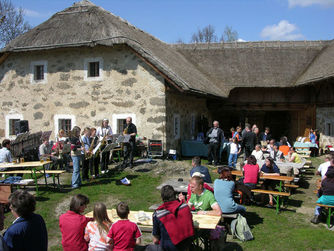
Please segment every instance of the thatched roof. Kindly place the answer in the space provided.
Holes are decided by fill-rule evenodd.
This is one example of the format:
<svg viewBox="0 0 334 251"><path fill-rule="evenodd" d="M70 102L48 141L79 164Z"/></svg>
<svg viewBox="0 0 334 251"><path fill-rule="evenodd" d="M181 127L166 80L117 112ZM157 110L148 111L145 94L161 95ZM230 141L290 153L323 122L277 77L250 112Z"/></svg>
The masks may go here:
<svg viewBox="0 0 334 251"><path fill-rule="evenodd" d="M1 52L5 55L22 51L37 50L44 50L57 48L100 45L111 46L118 44L125 44L129 46L145 61L160 72L172 84L181 91L227 97L230 90L236 87L288 87L298 84L304 84L315 80L329 77L334 75L334 43L329 41L256 42L204 44L186 44L170 45L137 28L120 18L88 1L84 0L76 3L72 6L55 14L48 20L10 42Z"/></svg>
<svg viewBox="0 0 334 251"><path fill-rule="evenodd" d="M298 78L321 51L328 42L326 41L290 41L286 42L276 41L268 41L264 42L221 43L217 44L186 44L173 46L181 53L201 71L214 83L218 86L222 86L226 87L230 90L236 87L290 87L296 82Z"/></svg>
<svg viewBox="0 0 334 251"><path fill-rule="evenodd" d="M334 41L331 41L319 54L313 61L311 65L305 70L304 74L302 74L298 80L297 79L296 85L300 85L309 83L313 82L317 82L317 81L334 77Z"/></svg>
<svg viewBox="0 0 334 251"><path fill-rule="evenodd" d="M111 46L115 44L127 44L164 74L181 90L213 95L218 96L226 96L227 92L220 88L218 88L209 81L206 76L197 70L178 52L163 42L135 27L124 20L99 7L88 1L84 0L76 3L72 6L55 14L49 19L43 23L13 40L4 48L3 52L15 52L31 50L51 49L63 47L88 46L104 45Z"/></svg>

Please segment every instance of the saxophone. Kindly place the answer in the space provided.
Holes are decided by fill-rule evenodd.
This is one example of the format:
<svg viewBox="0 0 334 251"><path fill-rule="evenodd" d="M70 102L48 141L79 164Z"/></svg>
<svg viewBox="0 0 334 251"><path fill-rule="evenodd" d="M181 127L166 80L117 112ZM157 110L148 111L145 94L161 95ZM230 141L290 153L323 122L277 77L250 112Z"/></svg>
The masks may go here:
<svg viewBox="0 0 334 251"><path fill-rule="evenodd" d="M93 157L93 153L92 153L94 149L94 146L96 137L94 137L92 141L89 149L86 155L85 156L86 159L89 159Z"/></svg>
<svg viewBox="0 0 334 251"><path fill-rule="evenodd" d="M128 133L128 129L129 125L127 125L125 129L123 131L123 135L129 134ZM121 149L124 150L124 144L122 141L121 145Z"/></svg>

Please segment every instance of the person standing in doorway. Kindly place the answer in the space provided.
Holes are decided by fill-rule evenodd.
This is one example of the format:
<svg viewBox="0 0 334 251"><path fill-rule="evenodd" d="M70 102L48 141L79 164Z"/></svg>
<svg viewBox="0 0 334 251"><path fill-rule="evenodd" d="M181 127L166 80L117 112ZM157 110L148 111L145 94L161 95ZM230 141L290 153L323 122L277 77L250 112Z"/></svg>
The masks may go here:
<svg viewBox="0 0 334 251"><path fill-rule="evenodd" d="M219 128L219 123L218 121L214 121L213 123L213 127L207 132L206 137L207 135L208 149L208 164L210 165L215 164L213 165L217 165L218 164L220 148L222 142L224 138L224 134L223 130Z"/></svg>

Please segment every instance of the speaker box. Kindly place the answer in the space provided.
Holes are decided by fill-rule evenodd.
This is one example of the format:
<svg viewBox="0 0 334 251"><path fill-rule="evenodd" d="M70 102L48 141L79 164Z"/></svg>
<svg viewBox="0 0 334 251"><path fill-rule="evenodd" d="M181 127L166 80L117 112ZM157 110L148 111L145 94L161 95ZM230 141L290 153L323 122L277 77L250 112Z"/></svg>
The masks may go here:
<svg viewBox="0 0 334 251"><path fill-rule="evenodd" d="M22 133L28 132L29 131L29 127L28 120L19 120L21 121L16 121L14 125L15 133L16 135Z"/></svg>

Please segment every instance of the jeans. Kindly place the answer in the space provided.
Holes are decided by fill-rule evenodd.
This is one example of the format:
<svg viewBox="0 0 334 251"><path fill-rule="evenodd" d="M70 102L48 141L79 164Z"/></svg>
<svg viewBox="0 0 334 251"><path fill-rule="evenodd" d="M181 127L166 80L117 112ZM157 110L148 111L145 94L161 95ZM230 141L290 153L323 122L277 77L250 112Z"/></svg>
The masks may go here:
<svg viewBox="0 0 334 251"><path fill-rule="evenodd" d="M237 204L237 208L234 213L241 213L241 214L246 212L246 208L244 206Z"/></svg>
<svg viewBox="0 0 334 251"><path fill-rule="evenodd" d="M316 206L314 215L318 216L319 215L321 214L322 210L323 209L319 206Z"/></svg>
<svg viewBox="0 0 334 251"><path fill-rule="evenodd" d="M80 164L81 156L71 156L73 162L73 166L72 183L72 188L76 188L81 186L80 168Z"/></svg>
<svg viewBox="0 0 334 251"><path fill-rule="evenodd" d="M230 152L228 160L228 166L231 167L233 166L235 168L236 166L238 154L231 154Z"/></svg>

